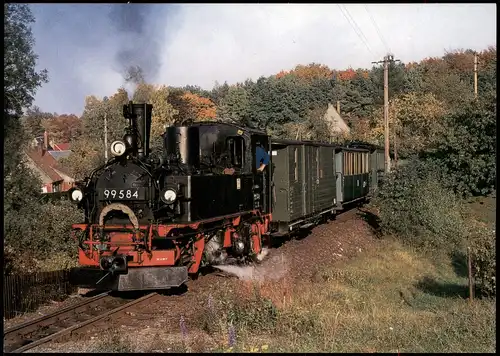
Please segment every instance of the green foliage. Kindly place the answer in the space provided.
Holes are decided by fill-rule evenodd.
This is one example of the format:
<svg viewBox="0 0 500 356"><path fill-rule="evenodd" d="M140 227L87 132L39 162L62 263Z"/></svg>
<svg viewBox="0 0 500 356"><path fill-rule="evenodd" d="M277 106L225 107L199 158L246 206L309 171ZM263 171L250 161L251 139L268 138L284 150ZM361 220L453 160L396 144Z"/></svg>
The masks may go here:
<svg viewBox="0 0 500 356"><path fill-rule="evenodd" d="M496 185L496 93L491 93L478 100L470 101L465 103L457 111L446 118L444 133L442 139L438 141L438 148L433 152L426 155L430 157L445 169L450 179L450 183L460 195L473 195L486 194L494 189Z"/></svg>
<svg viewBox="0 0 500 356"><path fill-rule="evenodd" d="M417 93L422 92L424 76L424 70L422 66L416 65L418 66L411 66L406 69L406 80L404 88L404 93Z"/></svg>
<svg viewBox="0 0 500 356"><path fill-rule="evenodd" d="M404 166L395 170L387 176L373 203L379 208L382 231L388 234L394 234L400 237L406 242L414 246L432 249L436 248L443 249L458 248L467 236L461 209L461 204L452 191L441 183L444 179L439 167L430 162L424 162L413 159Z"/></svg>
<svg viewBox="0 0 500 356"><path fill-rule="evenodd" d="M488 49L483 51L479 53L478 80L478 95L481 97L487 94L492 92L496 93L496 86L497 82L496 75L497 62L496 51L496 47L489 47Z"/></svg>
<svg viewBox="0 0 500 356"><path fill-rule="evenodd" d="M250 97L248 92L243 87L239 86L231 86L228 90L227 94L220 101L220 105L218 106L217 113L218 118L223 120L236 121L244 125L248 125L250 114Z"/></svg>
<svg viewBox="0 0 500 356"><path fill-rule="evenodd" d="M99 142L104 148L104 121L105 115L107 121L108 139L108 143L121 139L123 135L127 123L123 116L123 105L127 104L129 100L127 91L123 88L119 88L116 94L109 98L105 98L101 100L93 96L87 97L84 111L82 115L83 127L83 136L95 142ZM141 96L146 96L146 93L141 93Z"/></svg>
<svg viewBox="0 0 500 356"><path fill-rule="evenodd" d="M30 205L15 210L11 209L6 210L4 230L5 234L5 244L8 248L15 264L7 268L26 272L30 272L45 262L45 266L57 269L67 267L69 259L76 259L77 244L71 237L70 232L72 223L84 220L82 213L74 204L66 200L42 204L32 201ZM60 261L60 266L50 265L46 262L54 257ZM24 219L19 219L20 215Z"/></svg>
<svg viewBox="0 0 500 356"><path fill-rule="evenodd" d="M342 116L352 118L365 118L369 117L375 107L377 87L380 83L378 83L376 78L365 77L359 69L351 80L341 81L336 81L334 89L334 101L339 100Z"/></svg>
<svg viewBox="0 0 500 356"><path fill-rule="evenodd" d="M43 122L52 119L55 115L50 113L42 112L38 106L34 106L27 109L21 120L28 136L29 137L37 137L43 135L44 129Z"/></svg>
<svg viewBox="0 0 500 356"><path fill-rule="evenodd" d="M36 61L38 57L33 51L34 43L34 38L30 26L35 20L28 5L22 4L4 4L4 114L21 116L23 109L31 106L37 89L42 83L47 82L47 71L43 70L39 72L35 71ZM4 124L8 119L4 117Z"/></svg>
<svg viewBox="0 0 500 356"><path fill-rule="evenodd" d="M404 92L408 85L404 64L399 62L391 62L389 65L389 97L392 98ZM370 79L373 84L373 92L372 96L375 104L383 105L384 99L384 71L383 66L376 66L378 67L373 67L370 73Z"/></svg>
<svg viewBox="0 0 500 356"><path fill-rule="evenodd" d="M31 107L37 89L42 83L47 81L47 71L36 72L35 67L37 57L33 50L34 40L30 25L35 21L28 5L14 4L4 4L4 136L4 244L4 250L9 253L10 261L19 261L16 257L20 252L30 251L30 247L38 246L38 240L40 232L40 205L39 200L41 182L28 167L25 160L24 151L30 138L26 134L20 119L24 108ZM36 123L31 127L34 133L41 132ZM3 264L10 262L8 257ZM32 249L34 255L39 251Z"/></svg>
<svg viewBox="0 0 500 356"><path fill-rule="evenodd" d="M473 224L474 229L470 229L471 235L469 242L471 246L471 254L473 263L474 279L477 288L481 294L489 297L496 296L496 238L495 231L487 226L477 224Z"/></svg>
<svg viewBox="0 0 500 356"><path fill-rule="evenodd" d="M227 82L226 83L225 81L223 85L220 85L216 80L214 87L211 92L209 96L209 100L210 98L217 106L221 105L222 101L227 94L229 90L229 86ZM195 94L196 92L191 91Z"/></svg>
<svg viewBox="0 0 500 356"><path fill-rule="evenodd" d="M278 310L271 300L261 295L258 286L254 286L254 295L247 297L237 297L233 295L227 295L225 290L218 293L216 299L209 295L208 307L206 311L200 315L200 323L203 329L210 334L214 334L226 331L230 326L234 326L236 330L269 331L274 329L278 320L279 314Z"/></svg>

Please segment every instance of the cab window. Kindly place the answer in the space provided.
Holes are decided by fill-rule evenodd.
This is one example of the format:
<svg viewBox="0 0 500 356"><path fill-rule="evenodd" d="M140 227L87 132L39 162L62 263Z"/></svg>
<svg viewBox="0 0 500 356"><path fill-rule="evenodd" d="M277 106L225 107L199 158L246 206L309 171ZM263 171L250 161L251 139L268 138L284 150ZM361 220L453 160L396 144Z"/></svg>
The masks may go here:
<svg viewBox="0 0 500 356"><path fill-rule="evenodd" d="M226 142L226 146L229 154L232 166L240 168L243 166L245 153L245 146L244 139L238 135L234 137L229 137Z"/></svg>

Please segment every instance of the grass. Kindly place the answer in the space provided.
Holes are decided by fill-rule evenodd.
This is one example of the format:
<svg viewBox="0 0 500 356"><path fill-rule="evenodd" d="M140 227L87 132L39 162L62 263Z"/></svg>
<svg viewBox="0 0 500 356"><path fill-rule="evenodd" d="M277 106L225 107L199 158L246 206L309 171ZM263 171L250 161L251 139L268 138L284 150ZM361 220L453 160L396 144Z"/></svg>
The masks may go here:
<svg viewBox="0 0 500 356"><path fill-rule="evenodd" d="M191 328L188 338L173 335L155 336L156 343L148 351L187 352L400 352L496 352L495 300L477 299L469 302L466 276L458 273L452 257L447 256L436 262L435 256L429 257L400 243L395 239L384 239L372 250L364 252L340 267L324 270L316 281L294 286L287 282L260 283L238 282L237 288L220 288L218 294L213 294L205 314L200 314L196 332ZM104 342L106 351L129 349L127 344L111 348L109 342Z"/></svg>
<svg viewBox="0 0 500 356"><path fill-rule="evenodd" d="M194 324L199 328L195 333L192 326L189 337L155 336L156 343L150 350L189 352L386 352L496 352L496 299L475 299L469 302L466 267L463 254L450 254L446 251L435 251L431 254L402 243L396 238L385 237L377 242L375 247L342 264L321 271L313 281L294 284L287 280L258 283L238 281L236 286L229 280L208 297L207 309ZM470 207L484 223L490 223L495 205L491 197L471 203ZM122 345L119 350L129 349L129 345Z"/></svg>
<svg viewBox="0 0 500 356"><path fill-rule="evenodd" d="M363 253L340 268L333 268L323 271L321 280L293 287L283 282L264 284L250 284L242 282L238 291L229 292L224 287L218 295L213 296L213 306L200 316L199 329L213 340L193 347L194 340L182 342L170 337L171 342L161 342L161 336L154 337L158 342L150 347L152 351L184 352L188 351L243 352L474 352L496 352L495 300L480 300L468 301L467 279L457 273L452 258L443 258L440 263L404 246L396 240L380 241L376 248ZM128 343L124 343L114 336L102 342L96 350L111 352L130 352L135 349ZM229 335L233 327L233 341ZM279 295L285 295L285 302Z"/></svg>
<svg viewBox="0 0 500 356"><path fill-rule="evenodd" d="M230 350L241 351L265 345L270 351L287 352L495 352L495 300L475 300L471 303L466 299L468 295L467 279L457 273L451 258L445 258L440 263L402 245L397 240L384 240L373 250L366 252L340 269L331 269L323 272L322 281L299 286L289 294L288 304L267 297L270 288L275 295L278 290L285 292L280 284L255 286L259 293L250 297L253 307L248 310L235 307L227 309L226 314L239 313L238 321L234 322L238 333L237 345ZM253 314L259 302L262 313L258 321L262 325L246 324L244 320L257 322ZM267 313L265 306L272 302L277 313ZM231 296L223 295L221 300L228 300ZM251 305L240 298L241 304ZM221 333L219 339L226 339Z"/></svg>

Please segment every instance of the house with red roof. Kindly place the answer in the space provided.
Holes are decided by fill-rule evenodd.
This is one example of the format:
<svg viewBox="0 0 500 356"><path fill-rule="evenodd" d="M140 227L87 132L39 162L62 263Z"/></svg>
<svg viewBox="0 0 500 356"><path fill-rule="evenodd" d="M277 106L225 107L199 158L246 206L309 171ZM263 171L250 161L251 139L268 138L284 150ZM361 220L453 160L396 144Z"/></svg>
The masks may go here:
<svg viewBox="0 0 500 356"><path fill-rule="evenodd" d="M69 144L55 144L49 140L47 132L45 132L43 137L36 138L30 148L25 152L28 166L39 175L42 181L42 185L41 189L43 193L50 193L63 192L68 190L74 186L75 180L70 175L58 162L59 159L69 156L71 153Z"/></svg>

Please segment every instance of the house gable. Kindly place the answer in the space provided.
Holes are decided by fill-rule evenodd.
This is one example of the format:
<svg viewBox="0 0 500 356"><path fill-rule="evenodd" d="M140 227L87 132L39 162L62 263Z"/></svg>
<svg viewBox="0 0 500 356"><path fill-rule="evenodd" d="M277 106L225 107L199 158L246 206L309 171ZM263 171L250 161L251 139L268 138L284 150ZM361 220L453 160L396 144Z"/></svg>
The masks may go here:
<svg viewBox="0 0 500 356"><path fill-rule="evenodd" d="M329 102L324 118L329 124L331 135L345 134L350 134L350 129L346 122L337 111L333 105Z"/></svg>

